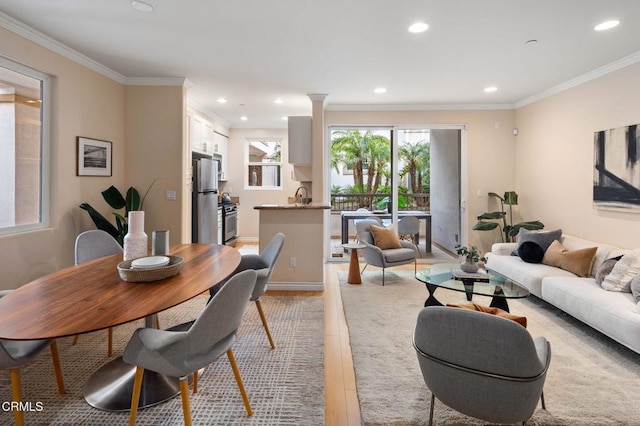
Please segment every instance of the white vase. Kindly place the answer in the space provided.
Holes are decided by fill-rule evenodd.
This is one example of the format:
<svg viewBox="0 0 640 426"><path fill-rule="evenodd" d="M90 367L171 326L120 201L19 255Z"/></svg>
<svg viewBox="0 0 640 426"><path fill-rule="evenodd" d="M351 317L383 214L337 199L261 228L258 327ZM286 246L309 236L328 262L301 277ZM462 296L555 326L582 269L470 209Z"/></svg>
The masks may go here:
<svg viewBox="0 0 640 426"><path fill-rule="evenodd" d="M124 238L124 259L125 261L147 256L148 248L148 237L144 230L144 211L130 211L128 214L128 232Z"/></svg>

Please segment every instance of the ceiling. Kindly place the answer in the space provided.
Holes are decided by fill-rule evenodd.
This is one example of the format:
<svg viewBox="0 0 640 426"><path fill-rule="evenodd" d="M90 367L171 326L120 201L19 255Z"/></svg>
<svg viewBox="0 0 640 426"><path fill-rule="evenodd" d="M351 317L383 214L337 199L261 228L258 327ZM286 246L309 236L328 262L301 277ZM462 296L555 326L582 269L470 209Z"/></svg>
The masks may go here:
<svg viewBox="0 0 640 426"><path fill-rule="evenodd" d="M128 0L0 0L0 23L18 21L50 37L115 72L122 81L133 82L148 78L187 78L192 84L188 91L189 102L236 128L274 128L287 126L282 116L311 114L311 102L306 94L327 94L326 109L395 109L512 108L589 76L640 60L640 0L401 0L143 0L155 8L150 14L135 10ZM596 23L618 18L620 26L604 32L593 31ZM418 20L428 23L430 29L418 35L407 32L408 26ZM497 91L487 94L482 89L496 85ZM376 87L386 87L387 93L374 94ZM229 101L224 105L215 101L221 96Z"/></svg>

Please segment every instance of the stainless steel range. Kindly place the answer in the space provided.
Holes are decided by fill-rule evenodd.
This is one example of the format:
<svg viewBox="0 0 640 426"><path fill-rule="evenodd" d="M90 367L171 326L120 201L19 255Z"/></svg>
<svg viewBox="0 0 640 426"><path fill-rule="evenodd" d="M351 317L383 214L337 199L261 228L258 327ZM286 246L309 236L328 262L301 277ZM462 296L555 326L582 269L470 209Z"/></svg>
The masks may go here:
<svg viewBox="0 0 640 426"><path fill-rule="evenodd" d="M237 223L238 213L237 204L230 202L222 202L222 221L223 225L222 227L223 241L225 245L235 246L237 239Z"/></svg>

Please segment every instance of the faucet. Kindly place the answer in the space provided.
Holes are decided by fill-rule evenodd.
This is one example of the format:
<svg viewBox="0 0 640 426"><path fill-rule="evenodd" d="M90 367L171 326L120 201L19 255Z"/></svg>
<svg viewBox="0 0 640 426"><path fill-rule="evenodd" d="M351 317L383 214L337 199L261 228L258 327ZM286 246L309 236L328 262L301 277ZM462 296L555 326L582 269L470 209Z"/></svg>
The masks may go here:
<svg viewBox="0 0 640 426"><path fill-rule="evenodd" d="M310 200L308 197L308 191L306 187L302 186L298 187L295 193L295 197L297 200L300 195L300 202L303 204L307 204L311 201ZM300 193L300 190L304 190L305 194L305 195L304 199Z"/></svg>

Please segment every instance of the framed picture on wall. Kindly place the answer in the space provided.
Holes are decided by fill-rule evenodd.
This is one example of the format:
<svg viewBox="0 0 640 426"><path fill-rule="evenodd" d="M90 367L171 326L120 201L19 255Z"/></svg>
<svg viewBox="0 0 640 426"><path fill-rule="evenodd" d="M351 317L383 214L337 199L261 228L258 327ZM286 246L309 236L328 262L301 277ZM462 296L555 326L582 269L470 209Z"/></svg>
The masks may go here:
<svg viewBox="0 0 640 426"><path fill-rule="evenodd" d="M112 176L112 142L77 136L77 176Z"/></svg>

